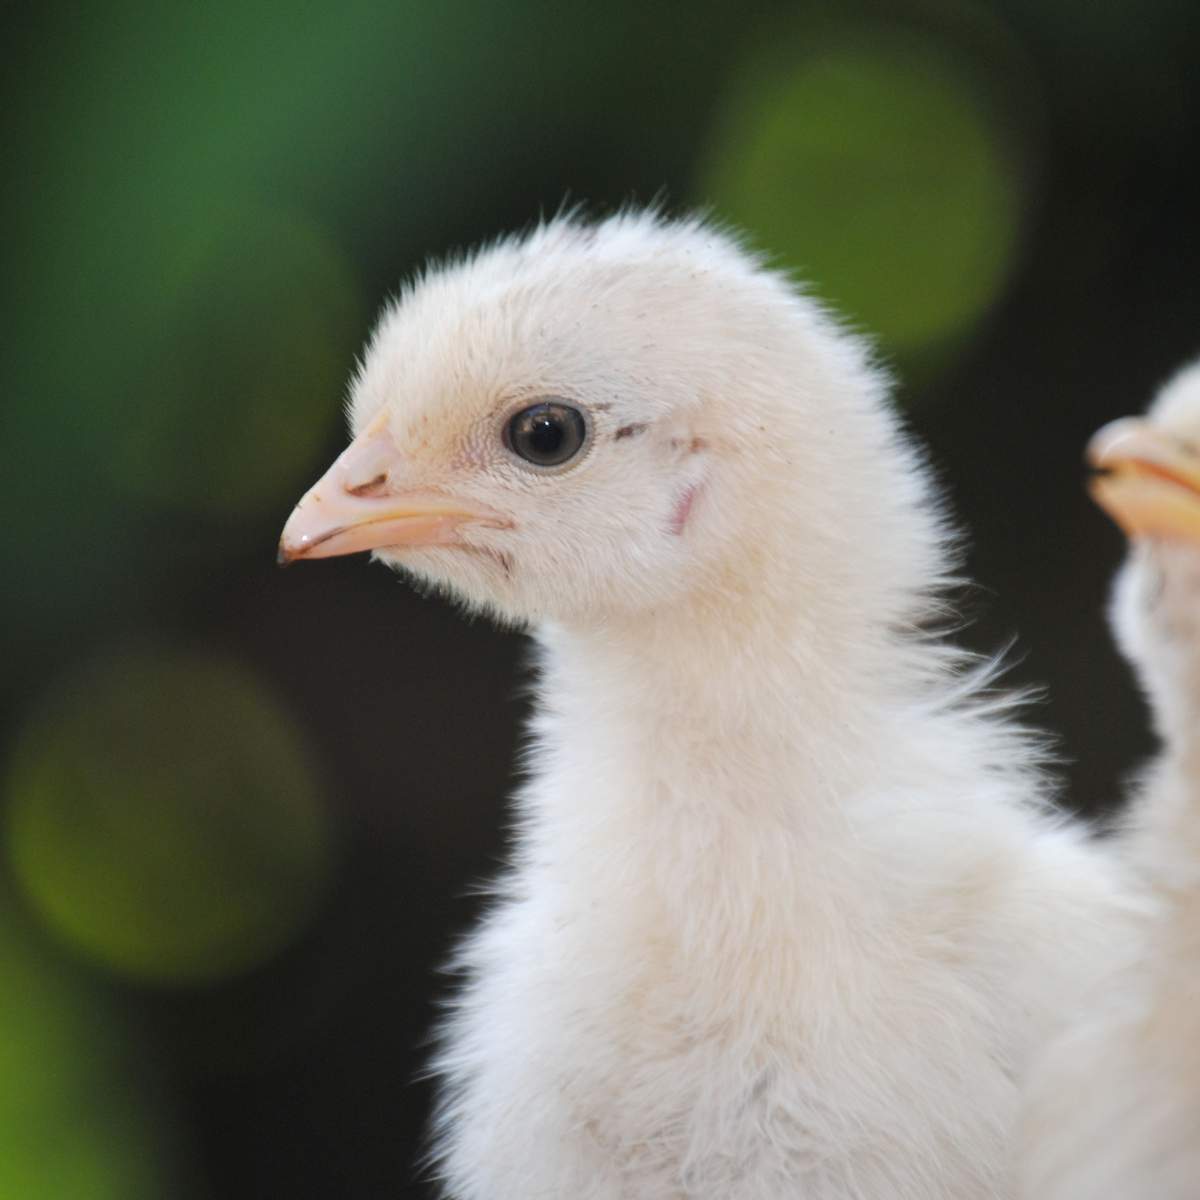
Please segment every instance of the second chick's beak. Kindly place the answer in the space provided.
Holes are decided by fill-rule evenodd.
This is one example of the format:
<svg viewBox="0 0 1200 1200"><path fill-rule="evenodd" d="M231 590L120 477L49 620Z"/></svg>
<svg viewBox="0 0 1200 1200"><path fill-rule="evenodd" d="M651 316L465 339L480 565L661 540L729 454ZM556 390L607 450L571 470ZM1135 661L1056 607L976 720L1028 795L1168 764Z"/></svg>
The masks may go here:
<svg viewBox="0 0 1200 1200"><path fill-rule="evenodd" d="M1151 537L1200 543L1200 450L1142 419L1126 418L1103 427L1092 437L1087 450L1088 463L1096 470L1089 489L1092 496L1130 537Z"/></svg>
<svg viewBox="0 0 1200 1200"><path fill-rule="evenodd" d="M473 523L504 527L511 523L490 509L426 488L410 488L398 477L404 461L388 430L385 412L380 414L361 432L313 487L302 497L285 524L279 545L278 561L285 565L301 558L321 558L392 547L453 545L462 526Z"/></svg>

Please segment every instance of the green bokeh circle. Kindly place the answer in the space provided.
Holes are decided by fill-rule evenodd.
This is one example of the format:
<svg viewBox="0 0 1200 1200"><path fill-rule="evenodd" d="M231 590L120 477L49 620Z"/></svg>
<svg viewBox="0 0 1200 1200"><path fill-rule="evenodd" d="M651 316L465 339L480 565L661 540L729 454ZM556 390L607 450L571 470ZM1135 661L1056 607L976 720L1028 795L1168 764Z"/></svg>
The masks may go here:
<svg viewBox="0 0 1200 1200"><path fill-rule="evenodd" d="M232 660L141 648L101 660L53 687L25 728L15 750L7 782L7 848L16 878L40 916L71 945L115 971L148 981L185 982L223 978L263 962L295 937L313 907L330 872L332 830L303 741L281 708L249 672Z"/></svg>
<svg viewBox="0 0 1200 1200"><path fill-rule="evenodd" d="M299 215L251 200L216 205L190 227L181 228L156 281L157 302L152 334L134 349L127 391L115 405L112 430L97 443L112 442L106 470L116 487L170 508L182 508L220 517L254 516L283 504L307 478L324 442L340 420L339 404L361 335L362 303L347 259L321 229Z"/></svg>

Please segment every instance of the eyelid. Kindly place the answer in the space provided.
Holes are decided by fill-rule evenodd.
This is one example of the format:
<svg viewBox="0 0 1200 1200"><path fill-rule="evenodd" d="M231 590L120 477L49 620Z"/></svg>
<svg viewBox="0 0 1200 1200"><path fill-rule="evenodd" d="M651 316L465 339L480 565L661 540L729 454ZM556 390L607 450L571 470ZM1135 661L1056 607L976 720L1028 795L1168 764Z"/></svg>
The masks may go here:
<svg viewBox="0 0 1200 1200"><path fill-rule="evenodd" d="M500 411L500 428L506 427L514 416L530 408L543 404L559 405L577 410L584 418L590 429L594 423L592 412L604 412L608 409L607 405L590 406L563 394L550 392L526 394L513 399L503 405Z"/></svg>

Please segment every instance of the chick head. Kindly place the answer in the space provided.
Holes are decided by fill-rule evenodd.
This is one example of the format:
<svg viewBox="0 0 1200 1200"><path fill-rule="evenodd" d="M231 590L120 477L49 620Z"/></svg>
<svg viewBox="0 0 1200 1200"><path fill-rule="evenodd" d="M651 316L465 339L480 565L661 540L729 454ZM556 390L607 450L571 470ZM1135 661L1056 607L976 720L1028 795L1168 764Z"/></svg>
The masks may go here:
<svg viewBox="0 0 1200 1200"><path fill-rule="evenodd" d="M384 310L352 385L348 408L354 441L292 513L281 540L281 561L369 550L420 583L512 622L602 619L670 604L696 589L748 589L768 576L771 558L797 558L821 586L852 575L868 594L886 576L889 555L920 581L934 568L925 561L933 541L905 515L925 498L924 474L889 453L904 445L881 398L886 388L857 339L846 336L809 300L727 236L696 220L666 221L652 214L624 214L594 226L563 219L425 273Z"/></svg>

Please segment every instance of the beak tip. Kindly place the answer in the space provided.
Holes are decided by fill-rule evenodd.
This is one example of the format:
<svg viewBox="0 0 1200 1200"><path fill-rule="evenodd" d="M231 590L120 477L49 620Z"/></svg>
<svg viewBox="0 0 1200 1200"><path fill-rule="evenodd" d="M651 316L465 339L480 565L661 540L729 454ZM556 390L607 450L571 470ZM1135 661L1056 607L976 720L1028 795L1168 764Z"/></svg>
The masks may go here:
<svg viewBox="0 0 1200 1200"><path fill-rule="evenodd" d="M281 540L277 547L276 556L276 563L280 568L289 566L294 562L297 556L292 549L287 546L285 542Z"/></svg>

